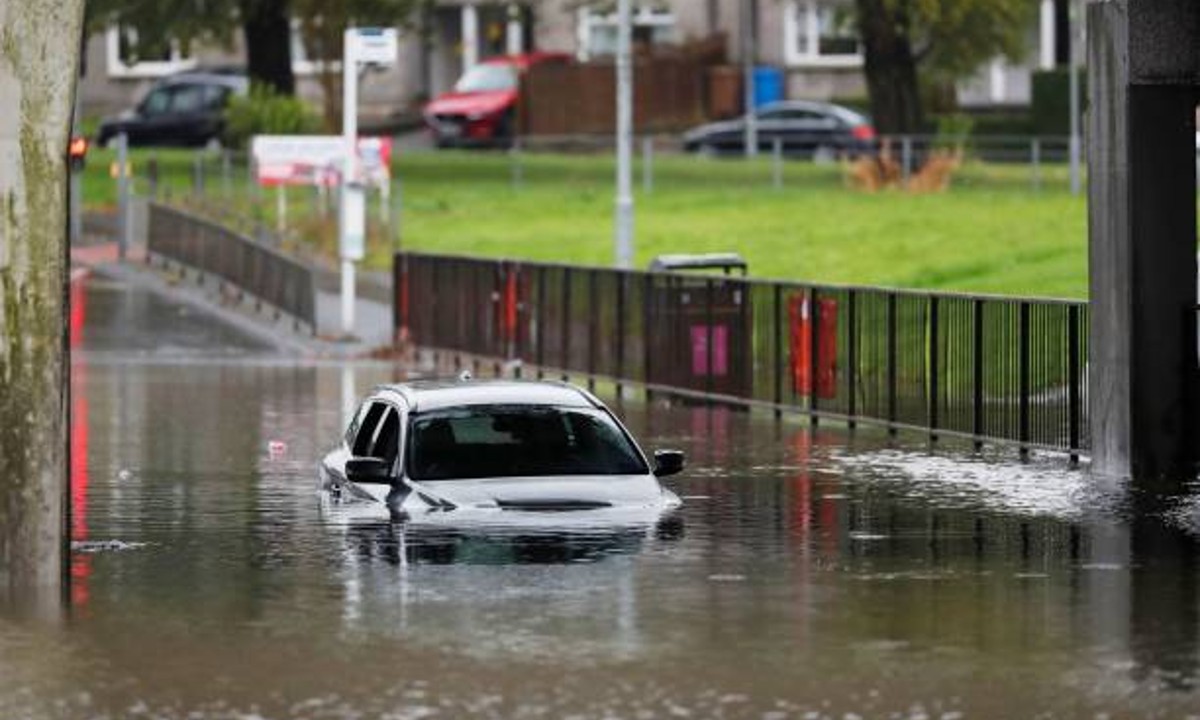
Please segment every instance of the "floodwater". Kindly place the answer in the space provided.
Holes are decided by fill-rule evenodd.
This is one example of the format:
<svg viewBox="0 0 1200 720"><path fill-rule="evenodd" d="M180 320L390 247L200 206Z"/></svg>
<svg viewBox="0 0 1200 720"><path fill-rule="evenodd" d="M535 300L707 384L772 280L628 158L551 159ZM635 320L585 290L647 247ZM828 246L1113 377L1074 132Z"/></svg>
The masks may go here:
<svg viewBox="0 0 1200 720"><path fill-rule="evenodd" d="M71 586L66 610L40 613L0 605L0 718L1031 718L1200 718L1200 590L1195 505L1186 503L1135 522L1125 521L1125 499L1100 491L1062 458L1020 459L835 428L723 410L628 401L617 408L646 448L680 447L689 454L689 471L666 482L686 500L677 521L647 529L527 534L509 531L427 534L324 501L316 491L315 463L338 436L350 405L373 384L401 377L402 370L383 364L299 363L177 306L95 278L75 296Z"/></svg>

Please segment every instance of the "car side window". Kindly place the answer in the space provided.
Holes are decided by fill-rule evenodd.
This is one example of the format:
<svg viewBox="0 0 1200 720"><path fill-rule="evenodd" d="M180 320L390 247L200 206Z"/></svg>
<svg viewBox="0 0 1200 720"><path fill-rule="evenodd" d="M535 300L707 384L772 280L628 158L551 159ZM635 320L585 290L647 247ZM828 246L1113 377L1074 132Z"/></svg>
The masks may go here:
<svg viewBox="0 0 1200 720"><path fill-rule="evenodd" d="M381 419L388 408L383 402L372 402L364 415L362 422L358 425L351 448L351 454L356 457L369 457L375 442L375 438L378 432Z"/></svg>
<svg viewBox="0 0 1200 720"><path fill-rule="evenodd" d="M152 115L160 115L167 112L171 98L169 88L160 88L150 92L144 99L140 107L141 114L149 116Z"/></svg>
<svg viewBox="0 0 1200 720"><path fill-rule="evenodd" d="M204 107L204 87L200 85L181 85L175 87L172 97L171 108L172 113L187 113L196 112Z"/></svg>
<svg viewBox="0 0 1200 720"><path fill-rule="evenodd" d="M207 110L221 110L224 106L229 92L228 88L217 85L208 85L204 86L203 99L203 107Z"/></svg>

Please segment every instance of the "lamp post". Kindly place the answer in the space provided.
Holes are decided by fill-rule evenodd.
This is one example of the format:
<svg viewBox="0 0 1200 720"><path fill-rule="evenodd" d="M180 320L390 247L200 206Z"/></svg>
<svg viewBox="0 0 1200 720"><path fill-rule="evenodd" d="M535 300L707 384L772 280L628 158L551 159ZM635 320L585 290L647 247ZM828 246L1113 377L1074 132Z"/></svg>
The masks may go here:
<svg viewBox="0 0 1200 720"><path fill-rule="evenodd" d="M615 251L617 268L628 269L632 267L633 256L634 210L632 192L632 151L633 87L631 50L632 24L630 0L619 0L616 64L616 89L617 99L616 148L617 152L616 177L617 188L615 204Z"/></svg>

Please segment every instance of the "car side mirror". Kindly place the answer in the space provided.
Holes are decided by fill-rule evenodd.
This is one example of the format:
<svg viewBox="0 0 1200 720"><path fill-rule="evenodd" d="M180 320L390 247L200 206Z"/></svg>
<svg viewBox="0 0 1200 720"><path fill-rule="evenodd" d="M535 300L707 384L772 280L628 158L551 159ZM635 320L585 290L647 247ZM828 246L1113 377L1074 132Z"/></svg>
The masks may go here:
<svg viewBox="0 0 1200 720"><path fill-rule="evenodd" d="M393 480L390 463L381 458L371 457L355 457L347 460L345 466L346 477L349 481L361 484L392 484Z"/></svg>
<svg viewBox="0 0 1200 720"><path fill-rule="evenodd" d="M657 477L664 477L676 474L680 472L684 469L685 461L685 457L682 450L657 450L654 454L654 475Z"/></svg>

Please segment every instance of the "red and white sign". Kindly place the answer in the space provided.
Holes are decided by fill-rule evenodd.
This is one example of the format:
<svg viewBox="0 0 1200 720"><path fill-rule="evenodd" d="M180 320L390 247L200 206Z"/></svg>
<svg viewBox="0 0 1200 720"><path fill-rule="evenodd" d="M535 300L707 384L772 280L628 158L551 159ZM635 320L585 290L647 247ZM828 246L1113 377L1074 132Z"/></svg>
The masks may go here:
<svg viewBox="0 0 1200 720"><path fill-rule="evenodd" d="M252 138L251 149L257 183L264 186L289 185L313 185L336 186L341 182L343 159L343 140L340 136L260 135ZM392 151L391 138L361 137L357 141L359 168L362 175L360 181L368 185L382 186L390 181L390 166Z"/></svg>

